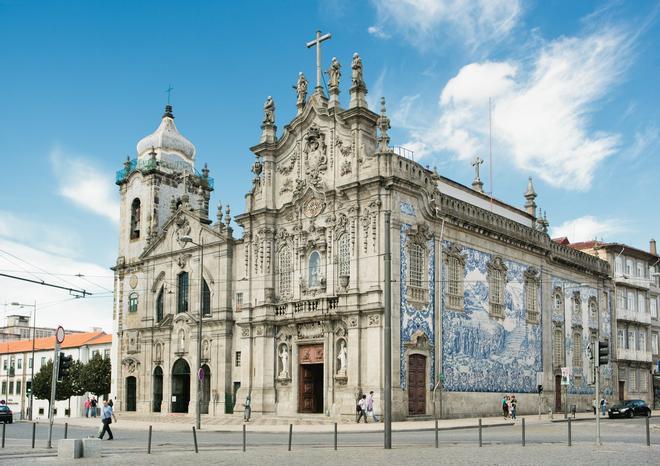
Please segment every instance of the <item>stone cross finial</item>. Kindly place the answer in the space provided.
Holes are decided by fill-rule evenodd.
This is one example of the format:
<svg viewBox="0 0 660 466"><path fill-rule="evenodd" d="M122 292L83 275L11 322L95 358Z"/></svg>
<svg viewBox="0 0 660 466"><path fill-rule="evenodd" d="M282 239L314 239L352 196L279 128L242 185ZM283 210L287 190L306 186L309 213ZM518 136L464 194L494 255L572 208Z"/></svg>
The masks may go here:
<svg viewBox="0 0 660 466"><path fill-rule="evenodd" d="M534 189L532 181L532 177L528 177L528 183L526 192L524 193L524 197L526 200L525 204L525 208L528 214L535 216L536 214L536 210L537 206L535 202L537 195Z"/></svg>
<svg viewBox="0 0 660 466"><path fill-rule="evenodd" d="M483 192L483 183L480 178L480 165L482 165L484 161L477 155L471 165L475 168L475 177L472 183L472 188L479 192Z"/></svg>
<svg viewBox="0 0 660 466"><path fill-rule="evenodd" d="M322 36L320 31L316 31L316 38L306 44L307 48L310 48L316 46L316 63L317 75L316 92L322 93L321 78L322 80L321 63L321 42L328 40L332 37L329 33Z"/></svg>
<svg viewBox="0 0 660 466"><path fill-rule="evenodd" d="M226 213L225 218L225 223L227 227L229 227L231 220L230 211L230 207L231 206L227 205L225 213Z"/></svg>

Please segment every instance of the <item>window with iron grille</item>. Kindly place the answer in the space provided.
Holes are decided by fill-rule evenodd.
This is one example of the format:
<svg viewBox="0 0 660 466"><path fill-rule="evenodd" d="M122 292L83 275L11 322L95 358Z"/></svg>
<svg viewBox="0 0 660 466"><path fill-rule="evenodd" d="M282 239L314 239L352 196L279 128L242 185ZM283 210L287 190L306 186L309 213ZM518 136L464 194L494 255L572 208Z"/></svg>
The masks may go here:
<svg viewBox="0 0 660 466"><path fill-rule="evenodd" d="M580 330L574 330L573 335L573 344L572 365L574 368L578 368L582 367L582 335Z"/></svg>
<svg viewBox="0 0 660 466"><path fill-rule="evenodd" d="M507 268L503 261L500 257L495 257L487 266L488 271L489 297L489 311L491 316L497 318L502 319L504 318L505 304L505 289Z"/></svg>
<svg viewBox="0 0 660 466"><path fill-rule="evenodd" d="M530 268L525 273L525 280L524 289L525 301L526 321L532 323L540 323L540 315L538 303L538 289L539 285L538 272L534 268Z"/></svg>
<svg viewBox="0 0 660 466"><path fill-rule="evenodd" d="M564 357L565 353L564 344L564 337L563 328L559 327L554 329L553 340L553 357L555 365L556 366L560 367L565 365Z"/></svg>
<svg viewBox="0 0 660 466"><path fill-rule="evenodd" d="M241 351L236 351L235 356L235 367L240 367L241 365Z"/></svg>
<svg viewBox="0 0 660 466"><path fill-rule="evenodd" d="M279 287L279 295L283 297L290 296L291 292L292 272L292 264L291 251L289 246L285 246L280 249L278 257Z"/></svg>
<svg viewBox="0 0 660 466"><path fill-rule="evenodd" d="M447 307L452 310L463 311L464 309L464 260L454 255L447 255L446 265L447 263Z"/></svg>
<svg viewBox="0 0 660 466"><path fill-rule="evenodd" d="M343 234L339 241L339 276L350 276L350 242L348 234Z"/></svg>
<svg viewBox="0 0 660 466"><path fill-rule="evenodd" d="M413 242L410 247L409 279L409 285L415 287L421 288L422 287L424 271L423 268L424 259L422 246Z"/></svg>

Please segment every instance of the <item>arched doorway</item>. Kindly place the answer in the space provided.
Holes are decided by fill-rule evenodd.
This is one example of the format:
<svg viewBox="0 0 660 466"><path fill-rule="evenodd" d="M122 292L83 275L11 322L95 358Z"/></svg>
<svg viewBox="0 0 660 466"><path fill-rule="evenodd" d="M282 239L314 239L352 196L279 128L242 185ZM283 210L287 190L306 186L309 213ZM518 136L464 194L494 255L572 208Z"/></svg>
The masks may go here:
<svg viewBox="0 0 660 466"><path fill-rule="evenodd" d="M188 407L190 399L190 368L188 363L184 359L180 358L174 363L172 371L172 407L171 411L177 413L188 413Z"/></svg>
<svg viewBox="0 0 660 466"><path fill-rule="evenodd" d="M409 415L422 415L426 414L426 356L419 354L412 354L409 356L408 375L408 393Z"/></svg>
<svg viewBox="0 0 660 466"><path fill-rule="evenodd" d="M136 411L136 377L132 376L126 377L126 383L125 387L126 391L126 411Z"/></svg>
<svg viewBox="0 0 660 466"><path fill-rule="evenodd" d="M163 395L163 372L161 367L157 366L154 370L153 377L153 412L161 412L161 407Z"/></svg>
<svg viewBox="0 0 660 466"><path fill-rule="evenodd" d="M202 368L204 372L204 377L202 381L202 392L201 405L200 414L208 414L209 412L210 393L211 381L211 373L210 369L208 365L204 364Z"/></svg>

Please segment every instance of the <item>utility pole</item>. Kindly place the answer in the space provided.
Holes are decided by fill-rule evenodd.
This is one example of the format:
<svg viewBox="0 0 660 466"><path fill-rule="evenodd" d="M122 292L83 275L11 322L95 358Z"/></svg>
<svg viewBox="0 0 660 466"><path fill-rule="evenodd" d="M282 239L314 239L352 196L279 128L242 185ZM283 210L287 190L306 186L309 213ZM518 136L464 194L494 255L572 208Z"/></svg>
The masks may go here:
<svg viewBox="0 0 660 466"><path fill-rule="evenodd" d="M54 405L56 394L56 389L59 367L59 356L60 346L64 339L65 333L63 327L59 326L56 331L55 336L55 345L53 361L53 365L51 385L51 392L49 408L49 431L47 448L52 448L52 435L53 421Z"/></svg>
<svg viewBox="0 0 660 466"><path fill-rule="evenodd" d="M384 216L384 240L385 244L384 265L384 368L384 449L392 449L392 434L391 430L392 416L392 373L391 320L391 241L390 237L391 229L391 211L385 211Z"/></svg>

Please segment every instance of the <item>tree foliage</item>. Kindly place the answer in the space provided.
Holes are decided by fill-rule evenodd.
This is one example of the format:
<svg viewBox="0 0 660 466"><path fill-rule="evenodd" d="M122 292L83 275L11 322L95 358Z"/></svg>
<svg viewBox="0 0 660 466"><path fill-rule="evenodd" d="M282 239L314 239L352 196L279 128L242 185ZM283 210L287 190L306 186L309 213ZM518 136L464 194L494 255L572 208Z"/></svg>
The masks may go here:
<svg viewBox="0 0 660 466"><path fill-rule="evenodd" d="M51 392L51 386L53 366L52 360L50 360L44 365L43 365L37 374L36 373L32 384L33 396L38 399L50 400ZM56 389L55 400L67 400L72 394L71 389L71 376L56 384Z"/></svg>
<svg viewBox="0 0 660 466"><path fill-rule="evenodd" d="M97 354L85 365L82 371L82 385L86 392L90 392L99 397L110 393L111 383L111 362L109 358L104 358Z"/></svg>

